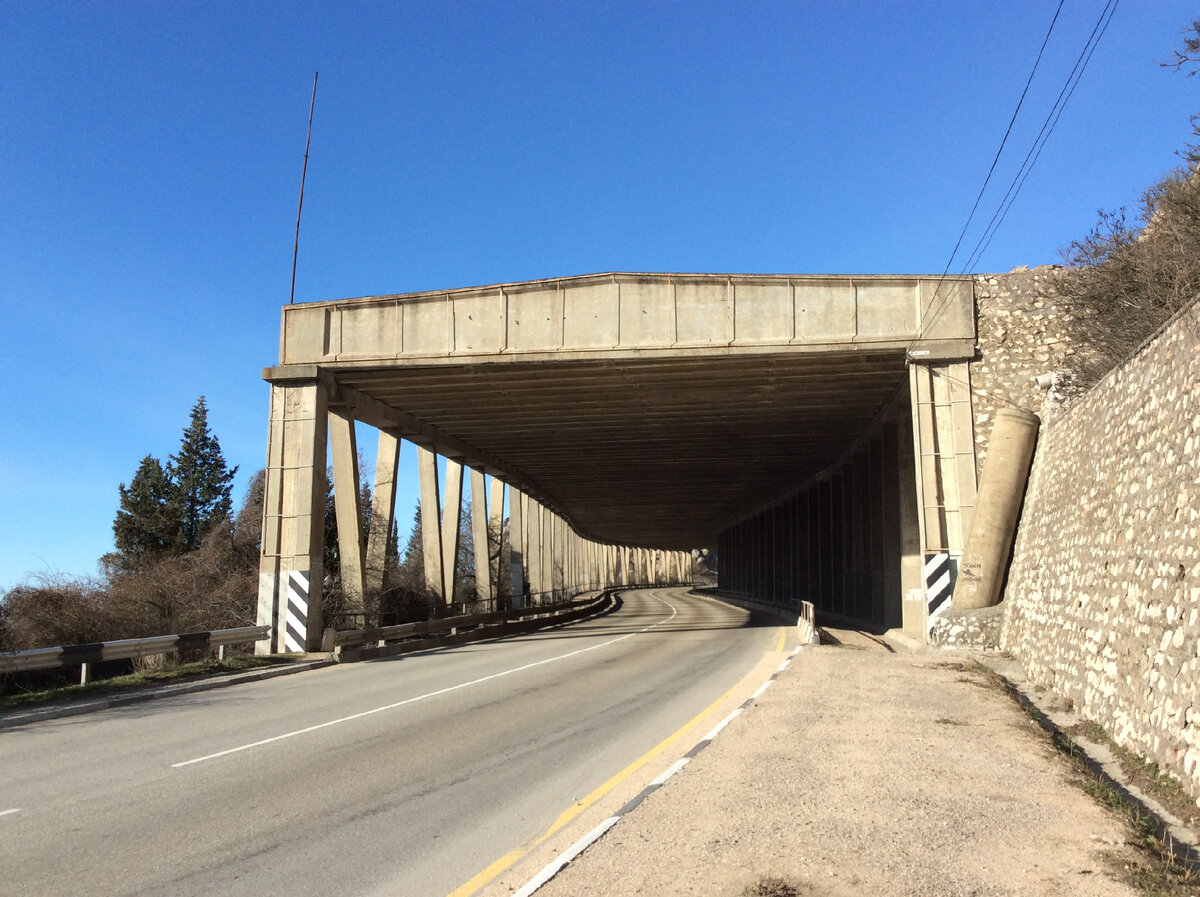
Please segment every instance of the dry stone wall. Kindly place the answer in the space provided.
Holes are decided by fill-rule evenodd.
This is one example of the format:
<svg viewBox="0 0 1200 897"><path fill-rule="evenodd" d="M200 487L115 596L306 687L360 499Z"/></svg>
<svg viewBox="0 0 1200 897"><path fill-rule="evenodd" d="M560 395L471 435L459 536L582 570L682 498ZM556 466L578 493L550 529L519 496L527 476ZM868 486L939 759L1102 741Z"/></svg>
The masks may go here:
<svg viewBox="0 0 1200 897"><path fill-rule="evenodd" d="M1200 308L1194 305L1133 357L1043 424L1005 590L1001 646L1019 658L1031 679L1072 700L1081 713L1104 726L1118 743L1142 754L1179 776L1194 797L1200 798L1200 474ZM1033 396L1005 372L1017 370L1016 348L1006 361L994 357L979 379ZM1067 347L1043 341L1043 348L1021 349L1050 366ZM991 341L1001 343L1004 315L982 316L980 329L991 328ZM1016 311L1015 291L1008 306Z"/></svg>

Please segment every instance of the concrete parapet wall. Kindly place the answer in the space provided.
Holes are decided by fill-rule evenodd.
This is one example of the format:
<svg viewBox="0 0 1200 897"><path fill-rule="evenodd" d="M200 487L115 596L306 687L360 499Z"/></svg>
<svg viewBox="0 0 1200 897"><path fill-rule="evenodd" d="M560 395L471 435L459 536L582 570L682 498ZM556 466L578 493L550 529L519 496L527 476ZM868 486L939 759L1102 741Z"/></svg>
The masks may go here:
<svg viewBox="0 0 1200 897"><path fill-rule="evenodd" d="M1194 305L1131 359L1053 417L1042 430L1017 537L1004 600L1006 611L1000 643L1023 663L1031 679L1072 700L1081 713L1104 726L1119 744L1138 752L1180 777L1194 797L1200 797L1200 406L1200 310ZM1058 348L1042 349L1047 367L1053 367Z"/></svg>

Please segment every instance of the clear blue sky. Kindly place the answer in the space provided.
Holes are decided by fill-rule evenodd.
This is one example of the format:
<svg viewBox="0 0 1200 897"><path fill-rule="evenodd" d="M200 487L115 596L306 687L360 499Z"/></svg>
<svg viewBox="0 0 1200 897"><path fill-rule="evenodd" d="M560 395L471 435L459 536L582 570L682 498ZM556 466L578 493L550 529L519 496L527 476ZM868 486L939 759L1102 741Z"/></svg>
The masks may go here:
<svg viewBox="0 0 1200 897"><path fill-rule="evenodd" d="M241 467L235 500L264 457L268 391L259 370L277 361L279 309L288 299L294 223L312 75L320 70L297 278L297 302L616 270L819 273L941 273L990 164L1056 6L1052 0L994 2L324 3L0 2L0 282L7 381L0 397L0 590L36 572L95 573L97 557L110 549L118 492L147 452L164 459L177 448L193 402L203 394L228 461ZM1120 208L1176 165L1200 102L1200 80L1159 68L1199 9L1177 0L1124 0L1012 212L974 271L1057 262L1059 248L1088 231L1099 208ZM1035 135L1103 7L1103 0L1068 0L966 247L973 246ZM415 495L410 451L397 513L407 521Z"/></svg>

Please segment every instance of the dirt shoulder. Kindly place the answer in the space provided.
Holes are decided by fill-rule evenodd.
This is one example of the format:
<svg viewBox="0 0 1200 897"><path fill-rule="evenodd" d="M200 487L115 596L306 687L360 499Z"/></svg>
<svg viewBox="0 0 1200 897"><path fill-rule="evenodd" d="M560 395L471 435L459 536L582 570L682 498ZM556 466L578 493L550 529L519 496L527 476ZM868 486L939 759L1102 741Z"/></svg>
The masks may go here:
<svg viewBox="0 0 1200 897"><path fill-rule="evenodd" d="M1040 729L994 681L972 664L941 655L893 654L876 645L804 648L772 686L685 768L536 893L541 897L596 895L850 895L878 893L897 895L1137 895L1128 873L1148 861L1131 843L1123 820L1083 792L1079 776Z"/></svg>

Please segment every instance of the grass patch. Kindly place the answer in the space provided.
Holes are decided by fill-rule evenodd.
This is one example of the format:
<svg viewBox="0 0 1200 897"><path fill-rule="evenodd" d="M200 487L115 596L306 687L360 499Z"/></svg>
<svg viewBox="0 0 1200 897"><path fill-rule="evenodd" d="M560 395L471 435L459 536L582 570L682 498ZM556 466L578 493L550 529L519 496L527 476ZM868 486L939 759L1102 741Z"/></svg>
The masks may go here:
<svg viewBox="0 0 1200 897"><path fill-rule="evenodd" d="M1143 859L1127 861L1111 871L1145 897L1200 897L1200 871L1186 866L1177 860L1171 844L1161 841L1157 821L1128 793L1106 776L1099 774L1081 748L1071 739L1070 734L1093 733L1092 724L1081 723L1068 731L1055 728L1038 707L1022 695L1001 676L993 673L996 680L1039 726L1050 735L1051 743L1068 762L1075 774L1071 782L1098 803L1115 813L1124 823L1129 837L1126 843L1138 851Z"/></svg>
<svg viewBox="0 0 1200 897"><path fill-rule="evenodd" d="M950 726L969 726L968 722L946 717L941 717L935 720L935 723Z"/></svg>
<svg viewBox="0 0 1200 897"><path fill-rule="evenodd" d="M1168 845L1161 842L1152 818L1140 808L1130 804L1122 794L1107 781L1092 774L1084 767L1074 751L1062 751L1077 764L1079 774L1071 782L1098 803L1121 817L1130 835L1129 843L1139 851L1145 860L1132 860L1112 870L1145 897L1195 897L1200 894L1200 880L1195 871L1184 867L1174 857Z"/></svg>
<svg viewBox="0 0 1200 897"><path fill-rule="evenodd" d="M237 672L292 663L299 655L233 655L222 661L211 659L139 671L92 682L86 685L72 684L0 695L0 709L29 708L66 700L117 693L157 685L169 684L217 674Z"/></svg>
<svg viewBox="0 0 1200 897"><path fill-rule="evenodd" d="M1090 721L1084 721L1064 731L1070 734L1107 747L1119 763L1126 783L1151 796L1185 824L1193 828L1200 826L1200 809L1187 792L1179 779L1160 769L1156 762L1148 760L1129 749L1115 743L1100 724Z"/></svg>

